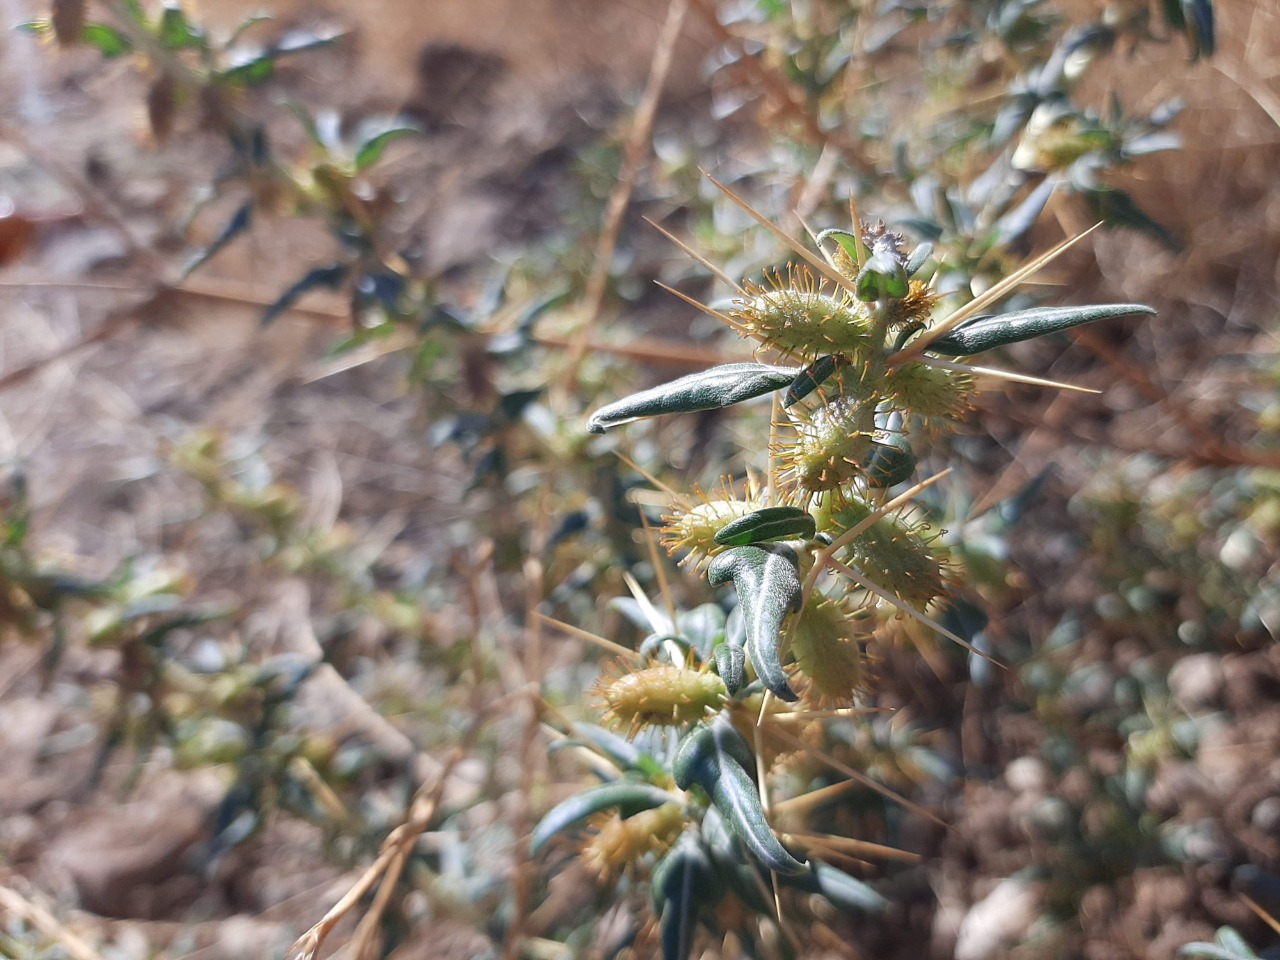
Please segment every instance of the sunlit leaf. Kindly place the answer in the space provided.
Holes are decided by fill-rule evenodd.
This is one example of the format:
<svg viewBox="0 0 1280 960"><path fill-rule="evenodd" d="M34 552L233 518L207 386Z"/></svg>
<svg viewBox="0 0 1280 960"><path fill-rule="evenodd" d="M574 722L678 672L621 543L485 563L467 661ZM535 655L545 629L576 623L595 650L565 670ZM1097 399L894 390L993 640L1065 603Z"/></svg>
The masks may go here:
<svg viewBox="0 0 1280 960"><path fill-rule="evenodd" d="M354 158L354 167L357 172L363 172L372 166L380 159L386 148L393 140L419 133L421 128L400 118L366 121L358 135Z"/></svg>
<svg viewBox="0 0 1280 960"><path fill-rule="evenodd" d="M931 352L952 356L967 356L1100 320L1139 314L1153 315L1156 311L1150 307L1138 304L1104 304L1098 305L1036 308L995 316L977 317L929 344L927 349Z"/></svg>
<svg viewBox="0 0 1280 960"><path fill-rule="evenodd" d="M745 649L759 679L781 700L795 701L797 696L788 683L787 675L781 666L778 649L781 624L788 614L798 611L801 605L802 591L795 551L784 545L734 547L716 556L708 568L708 579L713 586L732 580L742 609L746 633Z"/></svg>
<svg viewBox="0 0 1280 960"><path fill-rule="evenodd" d="M590 433L603 433L607 428L642 418L675 413L684 413L723 408L788 386L796 378L797 369L753 363L732 363L714 367L632 395L605 406L589 417L587 428Z"/></svg>
<svg viewBox="0 0 1280 960"><path fill-rule="evenodd" d="M628 781L617 781L593 787L571 797L552 808L535 827L531 840L531 852L535 854L552 838L561 832L584 822L596 813L615 808L625 817L675 801L675 797L665 790L647 783Z"/></svg>
<svg viewBox="0 0 1280 960"><path fill-rule="evenodd" d="M760 509L731 521L716 533L714 539L718 545L741 546L781 539L812 539L816 530L814 518L805 510L790 506L775 506Z"/></svg>
<svg viewBox="0 0 1280 960"><path fill-rule="evenodd" d="M730 829L765 868L781 874L798 874L808 869L784 848L769 825L756 787L747 770L754 768L754 757L746 740L722 714L711 722L696 728L681 741L672 769L677 786L685 790L696 784L706 792Z"/></svg>

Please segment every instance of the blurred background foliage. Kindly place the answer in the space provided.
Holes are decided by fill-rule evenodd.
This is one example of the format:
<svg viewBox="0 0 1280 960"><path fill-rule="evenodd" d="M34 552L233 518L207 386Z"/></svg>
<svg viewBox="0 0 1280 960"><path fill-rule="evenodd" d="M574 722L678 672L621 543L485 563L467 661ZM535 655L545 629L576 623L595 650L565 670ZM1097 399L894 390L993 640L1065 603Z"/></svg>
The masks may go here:
<svg viewBox="0 0 1280 960"><path fill-rule="evenodd" d="M1129 300L1159 311L1004 348L1018 370L1100 389L1096 397L1012 384L982 392L962 436L930 444L920 473L954 472L918 498L917 513L951 553L956 592L944 623L1000 663L995 666L904 622L878 642L863 704L880 712L827 724L822 749L866 780L803 808L807 826L868 843L844 865L867 885L863 903L792 892L790 930L759 909L716 918L733 935L695 941L694 956L1108 957L1274 956L1280 899L1280 502L1276 338L1280 10L1273 3L757 0L585 4L491 0L342 10L284 1L269 19L232 4L7 1L0 73L0 452L5 459L0 586L0 953L16 957L174 956L649 957L659 949L643 848L630 870L600 869L605 824L530 853L534 824L560 801L661 751L607 727L592 687L614 657L553 619L634 649L651 629L631 589L689 612L720 598L652 553L640 528L670 505L650 477L681 491L767 468L744 438L768 433L767 408L666 418L595 439L584 431L587 412L617 396L751 351L735 336L654 284L712 303L733 292L641 219L654 220L735 281L784 264L790 254L701 174L706 169L792 235L849 225L848 204L935 250L937 291L963 303L1064 237L1105 225L1006 306ZM779 756L770 785L798 798L847 779L829 764ZM333 927L306 931L351 892Z"/></svg>

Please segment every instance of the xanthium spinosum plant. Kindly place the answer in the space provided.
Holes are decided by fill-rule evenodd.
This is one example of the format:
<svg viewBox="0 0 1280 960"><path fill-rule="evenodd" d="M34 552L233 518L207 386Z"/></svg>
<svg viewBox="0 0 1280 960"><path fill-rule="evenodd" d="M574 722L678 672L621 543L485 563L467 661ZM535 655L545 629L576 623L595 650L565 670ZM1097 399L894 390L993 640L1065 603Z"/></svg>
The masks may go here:
<svg viewBox="0 0 1280 960"><path fill-rule="evenodd" d="M587 826L581 858L605 883L646 872L665 958L687 958L699 929L747 943L777 920L782 942L798 945L784 920L793 892L820 894L842 910L873 910L885 903L873 889L837 866L860 841L806 831L804 796L770 802L767 789L770 765L805 742L797 734L822 718L854 716L867 681L867 643L878 622L907 615L967 647L927 612L948 592L949 568L941 547L906 513L907 501L938 477L907 486L916 470L913 440L939 434L966 416L979 377L1050 383L970 363L974 355L1100 319L1155 312L1137 303L1037 308L999 314L987 309L1076 241L1070 239L940 320L929 275L930 245L910 248L903 237L853 216L853 230L827 230L816 237L819 255L794 242L722 185L728 197L785 241L804 262L735 287L738 297L722 310L693 303L756 343L756 361L722 364L610 403L589 417L593 434L641 418L722 408L776 393L769 481L740 490L727 480L715 495L678 496L661 532L664 545L716 586L732 584L738 603L728 616L716 603L668 616L628 580L652 633L623 667L606 672L597 689L609 722L627 737L587 724L575 724L570 736L587 741L615 767L602 782L555 806L535 829L534 851L562 832Z"/></svg>

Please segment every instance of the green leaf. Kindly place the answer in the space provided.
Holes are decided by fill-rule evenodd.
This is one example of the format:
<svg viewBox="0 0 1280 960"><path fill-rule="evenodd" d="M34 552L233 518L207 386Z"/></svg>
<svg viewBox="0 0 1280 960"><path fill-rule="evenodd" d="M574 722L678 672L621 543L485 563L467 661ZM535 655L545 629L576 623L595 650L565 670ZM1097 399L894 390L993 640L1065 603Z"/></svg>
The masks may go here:
<svg viewBox="0 0 1280 960"><path fill-rule="evenodd" d="M677 802L675 797L665 790L647 783L631 781L618 781L593 787L563 801L546 814L534 829L531 840L531 853L536 854L554 836L567 829L582 823L595 814L616 807L624 818L669 803Z"/></svg>
<svg viewBox="0 0 1280 960"><path fill-rule="evenodd" d="M912 277L922 269L932 254L934 249L933 244L925 242L915 248L904 264L904 270L908 278Z"/></svg>
<svg viewBox="0 0 1280 960"><path fill-rule="evenodd" d="M742 546L774 540L789 539L809 540L815 535L816 527L813 517L806 510L790 506L775 506L763 508L729 522L715 534L714 539L717 544L731 546Z"/></svg>
<svg viewBox="0 0 1280 960"><path fill-rule="evenodd" d="M1126 227L1152 236L1174 252L1181 252L1182 244L1169 229L1142 210L1130 194L1122 190L1110 188L1100 188L1085 192L1083 196L1093 217L1110 225Z"/></svg>
<svg viewBox="0 0 1280 960"><path fill-rule="evenodd" d="M335 289L344 281L349 271L348 265L339 263L312 269L299 280L285 290L277 300L267 308L260 320L261 326L267 326L288 310L304 295L312 290L323 287Z"/></svg>
<svg viewBox="0 0 1280 960"><path fill-rule="evenodd" d="M881 251L873 254L857 276L855 283L858 298L867 302L885 299L900 299L908 295L909 283L903 264L892 254L886 251Z"/></svg>
<svg viewBox="0 0 1280 960"><path fill-rule="evenodd" d="M847 911L853 910L874 913L882 912L889 907L889 901L868 884L826 863L814 861L809 872L800 876L784 878L785 885L809 892L821 894L840 910Z"/></svg>
<svg viewBox="0 0 1280 960"><path fill-rule="evenodd" d="M366 121L359 133L354 158L355 172L363 172L372 166L379 160L389 143L398 138L420 133L420 127L399 118L388 119Z"/></svg>
<svg viewBox="0 0 1280 960"><path fill-rule="evenodd" d="M748 772L756 763L748 743L723 713L712 721L696 728L683 739L677 751L672 770L677 786L684 790L696 784L705 791L732 831L765 868L784 875L798 874L808 869L782 846L768 822L757 789Z"/></svg>
<svg viewBox="0 0 1280 960"><path fill-rule="evenodd" d="M695 831L684 831L674 846L654 867L651 880L650 893L652 905L660 910L663 903L696 899L708 906L713 906L722 898L724 890L714 864Z"/></svg>
<svg viewBox="0 0 1280 960"><path fill-rule="evenodd" d="M178 0L167 0L162 11L157 28L157 38L162 46L168 49L199 49L205 47L207 42L206 34L202 28L188 20Z"/></svg>
<svg viewBox="0 0 1280 960"><path fill-rule="evenodd" d="M820 232L814 240L819 247L826 239L833 239L853 263L860 266L861 262L858 251L858 239L854 233L841 229L833 228Z"/></svg>
<svg viewBox="0 0 1280 960"><path fill-rule="evenodd" d="M1137 304L1104 304L1097 305L1036 308L995 316L986 316L975 318L928 345L926 351L952 356L967 356L1100 320L1139 314L1154 315L1156 311L1148 306Z"/></svg>
<svg viewBox="0 0 1280 960"><path fill-rule="evenodd" d="M132 51L132 44L124 34L109 25L98 23L86 23L81 32L81 41L95 48L107 59L113 59Z"/></svg>
<svg viewBox="0 0 1280 960"><path fill-rule="evenodd" d="M869 485L876 488L886 488L894 486L908 479L914 471L917 462L905 436L894 437L894 442L886 443L877 441L873 442L871 451L862 464Z"/></svg>
<svg viewBox="0 0 1280 960"><path fill-rule="evenodd" d="M251 226L254 200L250 199L245 201L234 213L216 237L208 246L194 254L182 271L181 277L183 280L214 256L238 236Z"/></svg>
<svg viewBox="0 0 1280 960"><path fill-rule="evenodd" d="M651 902L661 916L664 960L684 960L689 956L698 913L703 907L713 907L725 894L714 865L694 832L688 831L681 835L677 843L654 868L650 889Z"/></svg>
<svg viewBox="0 0 1280 960"><path fill-rule="evenodd" d="M736 695L746 684L745 666L746 658L745 652L741 647L726 641L715 645L712 651L717 667L717 671L730 696Z"/></svg>
<svg viewBox="0 0 1280 960"><path fill-rule="evenodd" d="M14 29L42 38L52 37L53 33L52 23L49 18L39 18L19 23Z"/></svg>
<svg viewBox="0 0 1280 960"><path fill-rule="evenodd" d="M834 354L820 357L800 371L788 388L782 403L784 408L788 408L806 397L831 377L844 360Z"/></svg>
<svg viewBox="0 0 1280 960"><path fill-rule="evenodd" d="M781 625L788 613L798 612L801 604L802 588L795 552L788 546L777 544L764 547L754 545L733 547L716 556L708 568L708 579L713 586L732 580L738 596L746 629L745 649L759 679L780 699L793 703L797 698L780 663L778 647Z"/></svg>
<svg viewBox="0 0 1280 960"><path fill-rule="evenodd" d="M260 51L235 57L231 65L215 74L216 80L235 86L252 86L270 79L274 72L273 53Z"/></svg>
<svg viewBox="0 0 1280 960"><path fill-rule="evenodd" d="M588 432L600 434L608 428L642 418L674 413L684 413L723 408L782 388L793 382L797 373L796 369L753 363L731 363L717 366L632 395L607 405L592 415L587 422Z"/></svg>
<svg viewBox="0 0 1280 960"><path fill-rule="evenodd" d="M1182 947L1180 952L1186 956L1211 958L1211 960L1257 960L1258 955L1234 928L1227 926L1218 927L1213 943L1200 942L1190 943Z"/></svg>

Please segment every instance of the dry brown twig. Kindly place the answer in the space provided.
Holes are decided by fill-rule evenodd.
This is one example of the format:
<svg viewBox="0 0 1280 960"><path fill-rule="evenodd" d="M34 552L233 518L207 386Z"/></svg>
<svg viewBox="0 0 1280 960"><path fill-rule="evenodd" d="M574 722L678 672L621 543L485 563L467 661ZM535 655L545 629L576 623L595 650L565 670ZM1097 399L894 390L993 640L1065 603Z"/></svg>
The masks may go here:
<svg viewBox="0 0 1280 960"><path fill-rule="evenodd" d="M401 871L419 837L430 825L438 810L441 798L454 768L465 755L465 748L460 746L454 749L446 759L440 774L430 788L424 783L410 805L408 818L384 840L378 856L349 890L326 914L294 943L286 954L286 960L314 960L332 930L377 884L381 883L373 904L361 921L353 938L357 957L365 955L366 945L376 932L381 915L398 881ZM473 729L473 733L481 727L478 722Z"/></svg>
<svg viewBox="0 0 1280 960"><path fill-rule="evenodd" d="M41 906L10 887L0 885L0 917L8 915L21 920L57 942L73 960L102 960L101 955L82 938L70 930L48 911Z"/></svg>
<svg viewBox="0 0 1280 960"><path fill-rule="evenodd" d="M671 0L665 21L655 47L645 91L625 143L623 160L618 182L609 196L604 222L596 247L593 271L588 281L581 325L571 344L566 373L561 382L571 388L576 381L578 369L587 349L602 303L622 221L648 148L650 132L673 59L675 46L687 15L690 0Z"/></svg>

